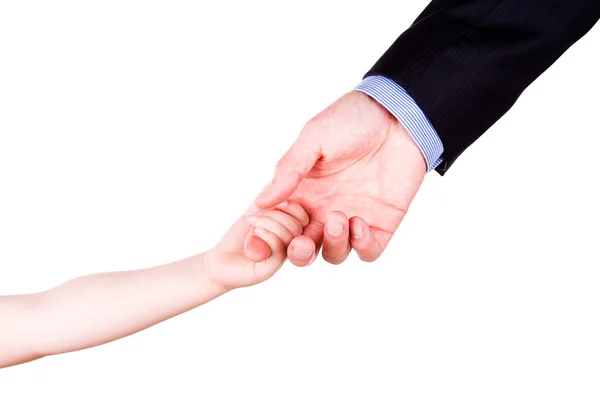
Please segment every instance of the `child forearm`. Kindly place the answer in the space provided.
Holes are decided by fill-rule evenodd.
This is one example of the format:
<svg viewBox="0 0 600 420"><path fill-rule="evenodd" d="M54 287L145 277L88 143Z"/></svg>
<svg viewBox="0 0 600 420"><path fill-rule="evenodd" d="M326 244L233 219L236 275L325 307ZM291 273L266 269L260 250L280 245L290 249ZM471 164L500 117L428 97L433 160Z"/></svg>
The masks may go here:
<svg viewBox="0 0 600 420"><path fill-rule="evenodd" d="M3 319L3 308L10 306L23 314L20 325L0 325L0 367L21 363L48 355L63 353L91 347L110 342L142 330L201 305L223 294L225 290L209 281L205 274L204 253L190 258L161 266L141 270L96 274L74 279L46 292L35 295L14 296L0 299L0 322L10 324L10 320Z"/></svg>
<svg viewBox="0 0 600 420"><path fill-rule="evenodd" d="M28 295L0 297L0 368L26 362L50 355L69 352L104 344L137 332L210 301L229 290L255 285L273 276L285 261L287 249L293 238L300 235L309 222L309 216L298 203L285 201L276 208L258 211L252 206L230 228L215 247L206 253L161 266L139 270L89 275L74 279L46 292ZM251 250L252 258L246 255Z"/></svg>

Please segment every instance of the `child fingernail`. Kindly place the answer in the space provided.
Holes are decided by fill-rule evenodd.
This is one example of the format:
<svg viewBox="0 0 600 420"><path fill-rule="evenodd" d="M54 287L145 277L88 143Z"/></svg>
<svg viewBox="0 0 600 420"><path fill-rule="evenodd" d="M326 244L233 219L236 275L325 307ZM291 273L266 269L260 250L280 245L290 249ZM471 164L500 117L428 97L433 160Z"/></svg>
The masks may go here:
<svg viewBox="0 0 600 420"><path fill-rule="evenodd" d="M286 200L285 200L278 205L276 206L279 207L285 207L290 203Z"/></svg>

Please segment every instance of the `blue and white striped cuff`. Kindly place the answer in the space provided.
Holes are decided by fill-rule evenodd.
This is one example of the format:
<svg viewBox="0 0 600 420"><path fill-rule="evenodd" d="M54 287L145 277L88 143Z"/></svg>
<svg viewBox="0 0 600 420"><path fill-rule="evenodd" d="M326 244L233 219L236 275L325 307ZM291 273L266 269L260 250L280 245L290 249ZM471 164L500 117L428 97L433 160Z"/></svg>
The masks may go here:
<svg viewBox="0 0 600 420"><path fill-rule="evenodd" d="M369 76L364 79L354 90L362 92L373 98L395 116L406 129L421 151L426 161L428 172L434 169L443 161L442 154L444 149L440 138L431 123L423 112L406 90L393 81L383 76Z"/></svg>

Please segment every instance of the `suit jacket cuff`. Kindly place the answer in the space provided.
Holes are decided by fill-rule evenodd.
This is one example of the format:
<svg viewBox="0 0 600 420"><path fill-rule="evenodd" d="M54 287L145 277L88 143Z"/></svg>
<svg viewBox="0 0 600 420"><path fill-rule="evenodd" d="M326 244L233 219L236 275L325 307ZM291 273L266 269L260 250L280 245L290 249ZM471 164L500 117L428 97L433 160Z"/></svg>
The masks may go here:
<svg viewBox="0 0 600 420"><path fill-rule="evenodd" d="M407 92L395 82L385 77L376 75L367 77L353 90L362 92L370 96L388 110L404 127L420 149L425 159L427 166L427 172L436 168L443 160L442 155L444 148L442 142L432 124L422 110Z"/></svg>

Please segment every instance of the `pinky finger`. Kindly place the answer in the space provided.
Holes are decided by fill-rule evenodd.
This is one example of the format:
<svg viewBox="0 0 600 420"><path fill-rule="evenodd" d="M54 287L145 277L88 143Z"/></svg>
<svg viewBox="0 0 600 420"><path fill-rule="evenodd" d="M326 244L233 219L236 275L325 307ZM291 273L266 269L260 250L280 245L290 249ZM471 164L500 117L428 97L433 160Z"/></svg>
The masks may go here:
<svg viewBox="0 0 600 420"><path fill-rule="evenodd" d="M282 259L286 257L286 247L284 243L280 240L278 236L271 232L261 227L256 227L254 230L254 234L261 239L266 242L271 250L271 257Z"/></svg>

